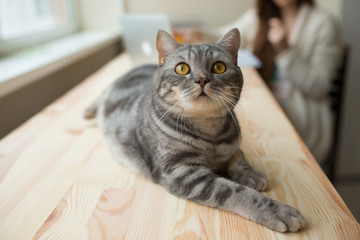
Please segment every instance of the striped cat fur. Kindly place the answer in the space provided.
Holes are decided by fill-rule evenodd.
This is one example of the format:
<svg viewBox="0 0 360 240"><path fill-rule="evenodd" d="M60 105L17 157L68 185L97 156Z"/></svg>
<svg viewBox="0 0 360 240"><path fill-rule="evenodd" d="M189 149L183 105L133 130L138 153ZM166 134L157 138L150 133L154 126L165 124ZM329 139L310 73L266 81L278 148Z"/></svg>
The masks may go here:
<svg viewBox="0 0 360 240"><path fill-rule="evenodd" d="M157 37L157 47L159 54L159 65L147 65L134 69L114 82L102 95L102 96L85 111L85 118L97 117L107 144L114 158L124 166L160 185L174 195L209 206L230 211L245 217L276 231L285 232L296 232L304 226L305 220L296 209L269 198L259 192L267 188L267 179L265 175L253 169L246 161L243 153L239 148L241 137L241 130L233 110L239 99L243 84L242 72L237 65L237 54L240 44L240 32L236 29L232 29L217 42L195 45L187 44L179 45L170 34L160 30ZM128 154L130 160L118 157L120 152Z"/></svg>

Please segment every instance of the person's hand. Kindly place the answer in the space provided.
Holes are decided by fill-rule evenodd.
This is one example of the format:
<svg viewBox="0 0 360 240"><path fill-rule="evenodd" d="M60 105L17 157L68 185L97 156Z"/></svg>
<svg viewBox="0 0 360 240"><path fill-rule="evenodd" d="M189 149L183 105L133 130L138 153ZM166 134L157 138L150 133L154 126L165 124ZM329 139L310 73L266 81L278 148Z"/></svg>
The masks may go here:
<svg viewBox="0 0 360 240"><path fill-rule="evenodd" d="M268 22L269 28L268 35L267 37L269 41L273 46L275 49L277 53L284 51L288 48L287 33L285 28L281 20L277 18L271 18Z"/></svg>

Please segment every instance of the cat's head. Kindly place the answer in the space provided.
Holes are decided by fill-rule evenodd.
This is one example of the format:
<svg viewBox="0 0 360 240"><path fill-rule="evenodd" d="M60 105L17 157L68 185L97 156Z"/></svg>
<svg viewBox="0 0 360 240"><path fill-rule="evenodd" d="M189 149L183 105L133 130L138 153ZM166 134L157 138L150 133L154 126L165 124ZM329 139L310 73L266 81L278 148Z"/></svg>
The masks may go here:
<svg viewBox="0 0 360 240"><path fill-rule="evenodd" d="M233 109L239 99L243 83L243 79L241 71L237 64L237 54L240 44L240 34L237 29L233 29L226 34L216 43L209 43L193 45L189 44L180 45L173 37L164 31L159 31L157 37L157 47L159 55L159 66L154 81L154 92L158 95L162 102L170 107L173 107L173 111L181 111L188 116L211 117L219 116L228 114L229 110Z"/></svg>

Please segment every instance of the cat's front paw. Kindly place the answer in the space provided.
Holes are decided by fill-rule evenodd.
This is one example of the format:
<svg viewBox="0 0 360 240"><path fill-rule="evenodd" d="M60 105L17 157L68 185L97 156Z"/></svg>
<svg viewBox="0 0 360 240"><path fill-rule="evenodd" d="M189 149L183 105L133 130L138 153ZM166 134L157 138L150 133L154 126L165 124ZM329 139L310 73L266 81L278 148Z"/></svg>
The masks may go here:
<svg viewBox="0 0 360 240"><path fill-rule="evenodd" d="M262 173L257 171L252 170L252 171L245 172L241 177L235 181L241 184L254 189L258 191L263 191L267 189L268 183L267 177Z"/></svg>
<svg viewBox="0 0 360 240"><path fill-rule="evenodd" d="M305 224L305 220L303 216L298 212L298 210L293 207L283 204L282 203L280 207L277 211L266 225L270 228L280 232L296 232L303 228Z"/></svg>

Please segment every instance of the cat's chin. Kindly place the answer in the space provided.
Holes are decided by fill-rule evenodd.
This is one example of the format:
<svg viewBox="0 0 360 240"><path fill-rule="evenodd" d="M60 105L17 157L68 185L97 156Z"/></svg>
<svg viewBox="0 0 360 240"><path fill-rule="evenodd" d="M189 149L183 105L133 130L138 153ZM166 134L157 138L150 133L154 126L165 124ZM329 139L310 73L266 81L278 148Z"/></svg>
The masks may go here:
<svg viewBox="0 0 360 240"><path fill-rule="evenodd" d="M218 104L215 103L209 96L205 95L200 95L193 101L192 101L188 104L186 104L185 111L186 111L186 115L190 117L202 117L200 118L207 117L205 118L214 117L219 117L219 116L222 112Z"/></svg>

